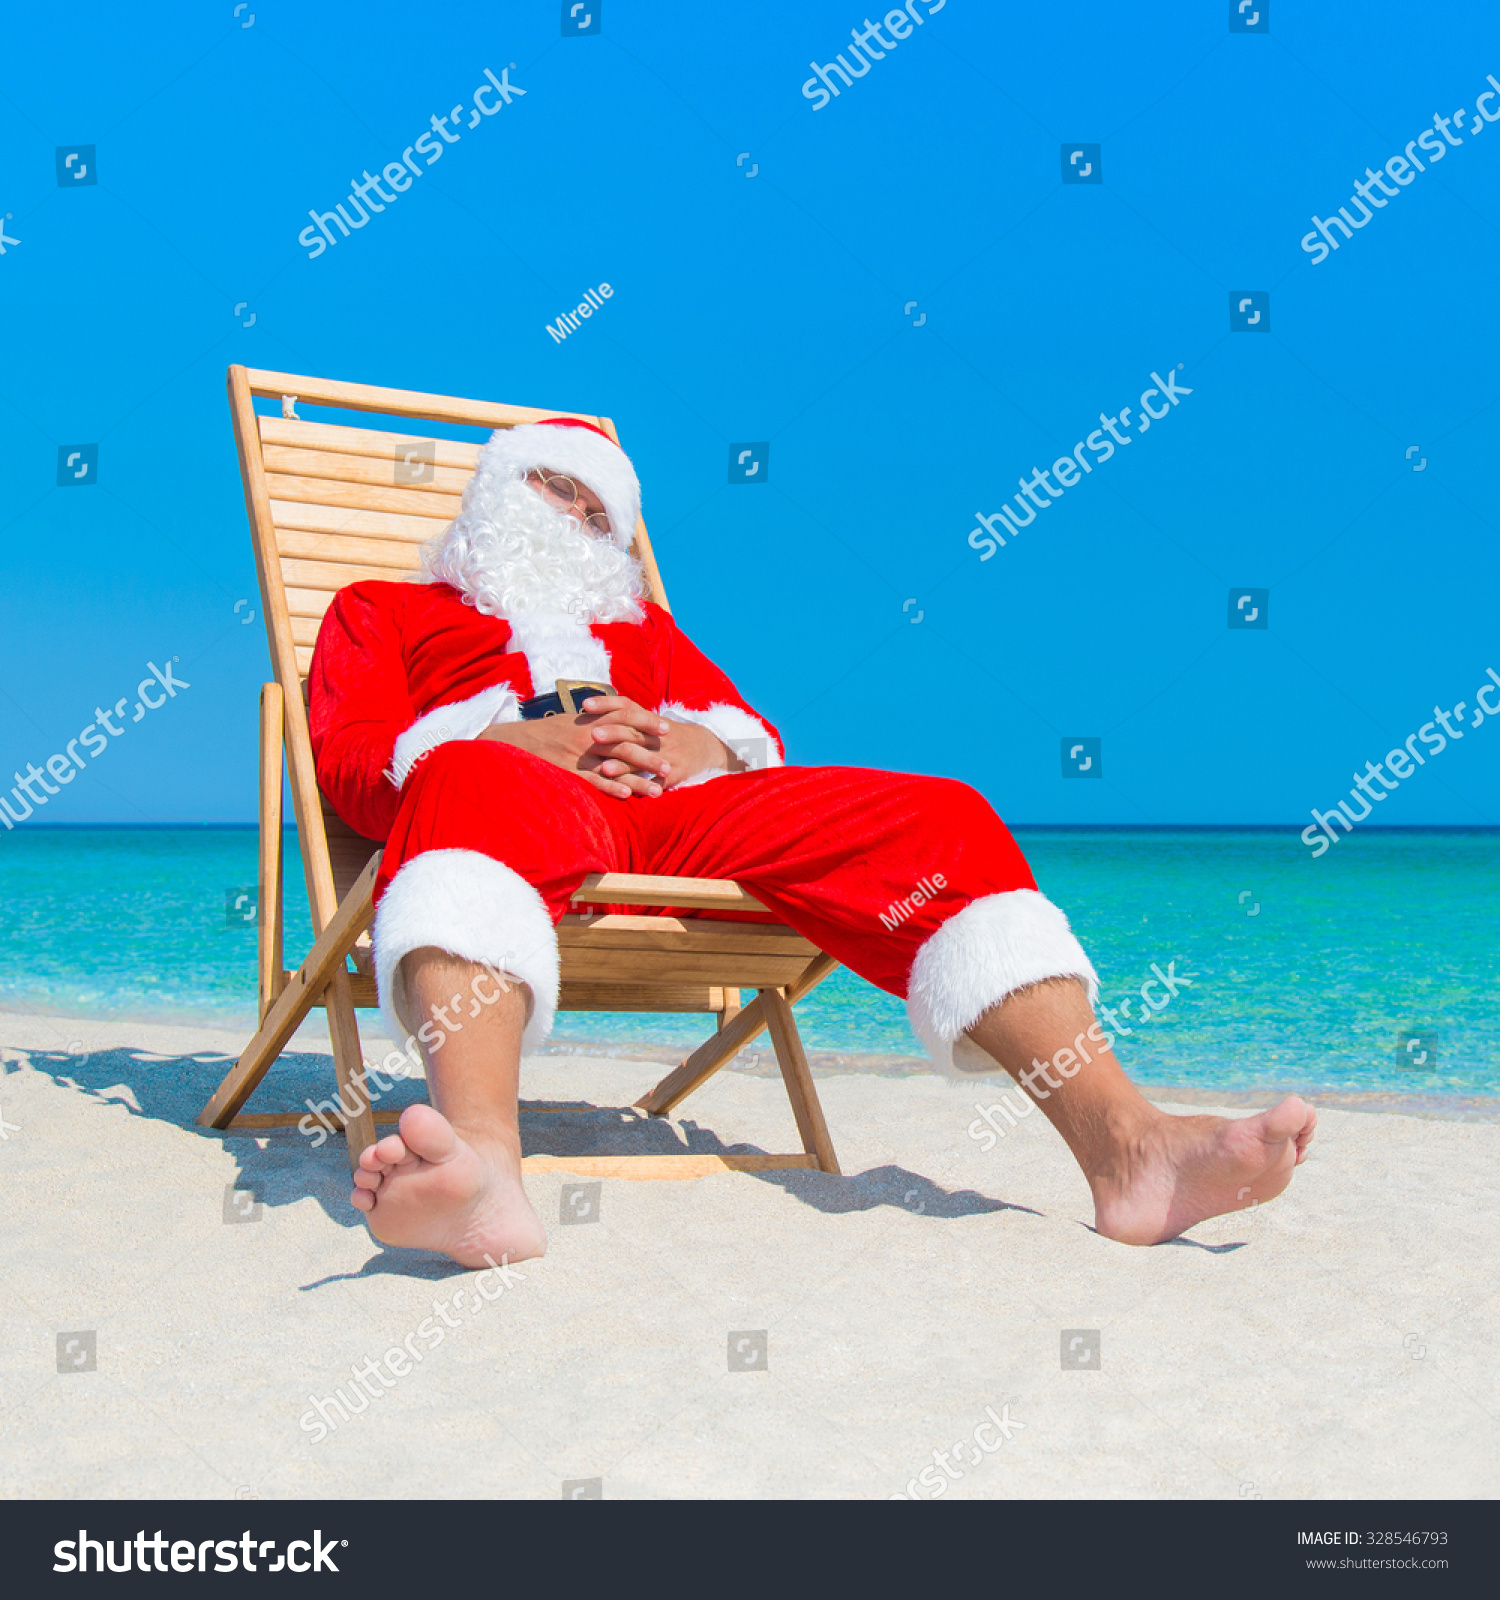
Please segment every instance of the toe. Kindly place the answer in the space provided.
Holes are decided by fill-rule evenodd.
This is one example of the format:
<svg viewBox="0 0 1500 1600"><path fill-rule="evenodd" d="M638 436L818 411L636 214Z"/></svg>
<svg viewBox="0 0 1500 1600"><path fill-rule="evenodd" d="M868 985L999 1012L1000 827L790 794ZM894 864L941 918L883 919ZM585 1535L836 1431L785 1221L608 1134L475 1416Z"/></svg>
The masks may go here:
<svg viewBox="0 0 1500 1600"><path fill-rule="evenodd" d="M355 1188L350 1195L350 1203L358 1210L368 1213L374 1209L376 1202L375 1196L371 1191L361 1188Z"/></svg>
<svg viewBox="0 0 1500 1600"><path fill-rule="evenodd" d="M361 1158L362 1162L373 1153L374 1160L370 1164L373 1168L379 1166L395 1166L410 1158L411 1153L406 1145L398 1135L393 1134L381 1139L366 1149Z"/></svg>
<svg viewBox="0 0 1500 1600"><path fill-rule="evenodd" d="M1297 1096L1289 1096L1272 1109L1262 1114L1260 1118L1260 1136L1268 1143L1276 1143L1298 1139L1304 1129L1311 1109Z"/></svg>
<svg viewBox="0 0 1500 1600"><path fill-rule="evenodd" d="M358 1170L379 1174L398 1163L406 1154L405 1147L398 1138L392 1136L367 1146L359 1155Z"/></svg>
<svg viewBox="0 0 1500 1600"><path fill-rule="evenodd" d="M425 1161L436 1164L447 1162L458 1152L460 1142L450 1123L430 1105L418 1103L406 1108L401 1115L399 1127L404 1148Z"/></svg>
<svg viewBox="0 0 1500 1600"><path fill-rule="evenodd" d="M1297 1155L1296 1159L1298 1164L1306 1159L1307 1152L1316 1130L1317 1116L1315 1109L1309 1108L1306 1121L1296 1137Z"/></svg>
<svg viewBox="0 0 1500 1600"><path fill-rule="evenodd" d="M373 1192L379 1188L384 1180L384 1173L370 1170L362 1166L353 1172L353 1182L358 1189Z"/></svg>

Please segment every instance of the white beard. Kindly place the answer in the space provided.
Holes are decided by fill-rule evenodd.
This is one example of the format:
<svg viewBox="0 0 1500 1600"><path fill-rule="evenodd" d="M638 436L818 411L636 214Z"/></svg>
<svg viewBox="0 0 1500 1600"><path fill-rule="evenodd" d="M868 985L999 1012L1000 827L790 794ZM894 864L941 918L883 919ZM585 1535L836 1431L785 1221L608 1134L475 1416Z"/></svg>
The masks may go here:
<svg viewBox="0 0 1500 1600"><path fill-rule="evenodd" d="M585 628L590 622L640 621L645 583L640 562L608 538L591 536L569 514L552 507L519 476L495 483L473 479L458 518L422 548L423 573L432 581L450 583L480 613L511 620L528 613L564 614Z"/></svg>

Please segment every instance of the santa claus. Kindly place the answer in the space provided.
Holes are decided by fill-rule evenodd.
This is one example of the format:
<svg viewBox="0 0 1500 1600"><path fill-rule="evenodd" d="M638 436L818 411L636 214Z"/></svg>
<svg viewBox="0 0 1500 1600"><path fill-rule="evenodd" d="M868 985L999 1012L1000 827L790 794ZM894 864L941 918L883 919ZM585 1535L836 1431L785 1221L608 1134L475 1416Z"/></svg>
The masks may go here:
<svg viewBox="0 0 1500 1600"><path fill-rule="evenodd" d="M373 937L380 1004L394 1038L422 1041L432 1104L408 1107L395 1134L363 1152L352 1199L381 1241L437 1249L466 1265L540 1255L546 1236L521 1187L517 1104L520 1057L548 1036L559 995L557 924L587 873L617 871L736 879L797 931L869 981L906 1000L913 1027L938 1066L953 1075L1009 1071L1067 1141L1091 1186L1099 1231L1123 1242L1156 1243L1214 1214L1267 1200L1285 1188L1312 1135L1315 1114L1296 1097L1247 1120L1167 1117L1127 1080L1093 1011L1096 975L1061 911L1041 894L1014 839L978 792L951 780L864 769L786 766L780 735L645 594L642 571L630 548L640 506L637 476L621 448L592 424L563 419L499 430L484 449L456 520L424 552L424 582L358 582L337 595L320 632L309 684L318 781L340 816L361 834L385 841ZM456 997L483 992L494 1003L456 1008Z"/></svg>

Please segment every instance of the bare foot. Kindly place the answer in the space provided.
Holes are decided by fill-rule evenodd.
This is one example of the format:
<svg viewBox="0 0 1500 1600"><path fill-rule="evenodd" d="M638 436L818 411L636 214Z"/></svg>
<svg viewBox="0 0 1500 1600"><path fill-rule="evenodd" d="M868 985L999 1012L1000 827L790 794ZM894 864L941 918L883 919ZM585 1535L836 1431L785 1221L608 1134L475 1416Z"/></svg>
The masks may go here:
<svg viewBox="0 0 1500 1600"><path fill-rule="evenodd" d="M1155 1244L1175 1237L1202 1220L1270 1200L1286 1189L1295 1166L1304 1160L1316 1125L1316 1111L1294 1095L1267 1112L1244 1119L1159 1114L1131 1137L1122 1141L1118 1155L1089 1179L1096 1203L1096 1227L1101 1234L1127 1244Z"/></svg>
<svg viewBox="0 0 1500 1600"><path fill-rule="evenodd" d="M440 1251L466 1267L484 1267L490 1257L517 1263L545 1254L546 1231L522 1189L519 1142L500 1137L480 1145L462 1139L444 1116L427 1104L414 1104L401 1113L398 1135L387 1136L361 1153L351 1203L366 1214L371 1233L384 1244Z"/></svg>

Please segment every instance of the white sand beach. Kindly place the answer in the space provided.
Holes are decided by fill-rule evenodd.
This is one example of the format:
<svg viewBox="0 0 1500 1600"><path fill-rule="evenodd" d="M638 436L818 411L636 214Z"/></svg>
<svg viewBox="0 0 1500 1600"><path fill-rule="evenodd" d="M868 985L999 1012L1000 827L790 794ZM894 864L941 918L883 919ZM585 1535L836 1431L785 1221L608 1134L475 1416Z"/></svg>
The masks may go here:
<svg viewBox="0 0 1500 1600"><path fill-rule="evenodd" d="M819 1086L846 1177L796 1171L658 1182L603 1181L570 1205L591 1219L561 1226L567 1172L538 1173L527 1184L552 1238L548 1255L501 1279L374 1243L351 1206L342 1140L315 1149L298 1133L206 1136L191 1120L244 1039L207 1029L0 1015L0 1205L5 1293L0 1303L0 1493L7 1497L889 1497L953 1497L1415 1498L1500 1495L1500 1124L1322 1107L1314 1153L1279 1201L1203 1225L1173 1244L1134 1250L1095 1236L1084 1181L1042 1117L1029 1117L988 1155L966 1133L984 1086L966 1094L933 1077L828 1073ZM527 1153L797 1147L779 1081L730 1069L683 1105L681 1121L647 1123L618 1111L540 1114L525 1121ZM625 1107L662 1074L659 1062L543 1054L525 1063L523 1098ZM263 1084L250 1108L287 1109L332 1081L311 1031ZM298 1424L314 1400L352 1392L354 1367L377 1395L320 1436Z"/></svg>

